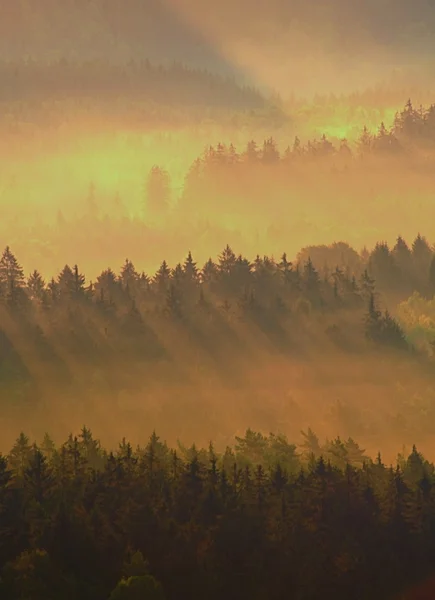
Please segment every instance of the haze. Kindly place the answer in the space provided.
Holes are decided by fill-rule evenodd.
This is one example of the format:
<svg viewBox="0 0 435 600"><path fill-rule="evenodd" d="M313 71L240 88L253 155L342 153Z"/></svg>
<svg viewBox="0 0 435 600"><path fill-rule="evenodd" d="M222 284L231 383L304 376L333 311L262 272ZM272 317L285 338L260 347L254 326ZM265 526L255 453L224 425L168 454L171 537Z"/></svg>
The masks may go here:
<svg viewBox="0 0 435 600"><path fill-rule="evenodd" d="M434 147L427 140L398 131L395 116L412 97L413 110L430 111L435 83L433 67L435 8L428 2L346 2L222 1L213 4L190 0L140 2L136 0L38 0L0 1L0 202L2 209L0 240L11 247L27 275L37 269L48 283L67 265L78 264L89 284L109 266L118 274L127 257L151 279L165 258L172 269L191 252L199 268L211 257L216 258L227 244L254 262L256 255L279 258L284 251L295 264L301 249L345 240L368 266L367 255L382 240L393 246L399 233L411 243L420 231L433 242ZM214 435L222 445L249 426L267 430L283 429L295 437L301 428L314 427L320 435L356 435L371 451L382 445L392 457L402 442L410 444L421 419L407 432L394 420L408 409L397 406L397 390L407 380L405 396L431 397L432 376L424 366L388 354L381 366L369 352L358 359L324 341L324 325L317 341L295 343L292 355L283 357L254 326L242 332L253 342L256 362L231 355L241 365L234 384L221 357L204 361L197 343L186 337L189 359L183 354L173 359L182 373L171 387L165 383L173 367L133 367L135 385L129 388L120 375L115 393L104 381L106 374L68 356L74 376L84 380L79 393L54 383L40 365L32 368L45 402L21 418L20 427L38 435L51 425L62 433L85 422L112 442L127 431L138 440L143 430L156 428L172 441L178 436L205 442ZM375 139L382 124L400 138L401 152L361 158L361 134L365 125ZM149 173L157 166L166 185L162 206L153 204ZM381 303L393 311L412 294L389 294L382 290ZM173 347L176 336L163 327L157 333L166 349ZM19 417L13 409L5 419L13 436ZM257 143L261 165L248 157L251 140ZM343 410L338 401L350 404L346 419L330 416ZM75 393L82 401L73 418L69 412ZM307 159L291 162L297 154L296 135ZM40 315L35 320L50 338L50 328ZM103 413L106 401L114 406L110 418ZM11 338L17 335L11 322L4 326ZM422 441L432 451L430 432ZM273 147L271 162L261 154ZM225 166L212 161L225 154ZM131 368L120 360L118 370ZM352 376L343 378L343 364ZM383 398L384 412L375 412ZM181 408L173 408L178 395Z"/></svg>

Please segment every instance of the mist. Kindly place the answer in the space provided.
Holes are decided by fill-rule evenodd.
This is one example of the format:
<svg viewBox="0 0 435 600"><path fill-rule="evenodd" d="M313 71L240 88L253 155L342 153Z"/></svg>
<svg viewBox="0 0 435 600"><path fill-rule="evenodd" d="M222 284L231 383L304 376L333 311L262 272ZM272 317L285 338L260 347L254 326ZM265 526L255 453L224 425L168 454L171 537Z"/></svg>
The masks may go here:
<svg viewBox="0 0 435 600"><path fill-rule="evenodd" d="M434 220L435 168L435 5L425 0L325 0L220 0L0 0L0 598L112 600L136 596L159 600L325 598L371 600L433 598L435 498L435 224Z"/></svg>
<svg viewBox="0 0 435 600"><path fill-rule="evenodd" d="M346 241L361 258L381 241L393 246L398 235L412 241L423 228L428 240L435 239L432 212L434 149L427 133L421 139L399 130L395 119L411 96L414 111L431 109L433 83L432 50L433 8L399 4L313 3L256 2L255 7L241 1L208 6L188 0L173 2L47 2L0 3L1 77L0 202L4 212L0 227L0 240L12 249L27 276L37 269L47 285L68 265L78 265L91 287L109 266L118 274L127 259L150 281L165 259L173 272L190 250L199 266L218 255L227 244L254 264L257 256L269 256L277 262L284 251L295 264L310 257L306 250ZM64 432L72 423L70 397L76 397L74 428L85 422L114 441L126 429L135 439L157 427L171 440L178 436L205 441L214 434L223 443L249 425L264 430L281 429L295 438L302 427L315 426L325 436L347 429L372 448L412 441L413 429L407 432L394 422L406 409L397 403L397 388L406 380L395 376L409 369L407 397L430 390L431 377L420 363L387 355L382 369L369 352L359 359L323 339L326 330L337 322L322 322L314 338L293 340L288 356L250 325L242 333L252 341L243 343L240 354L222 350L205 358L196 341L184 333L191 354L162 359L161 373L153 367L134 367L134 387L107 382L103 373L74 360L76 376L87 382L73 391L33 367L44 404L29 408L29 427L40 433L47 417ZM381 123L400 146L400 152L361 153L361 134L366 125L374 145L379 144ZM380 299L392 312L411 295L387 292ZM49 338L53 324L38 314L35 320ZM162 324L162 346L166 351L175 344ZM116 362L111 366L116 374L130 367ZM374 414L383 397L386 414ZM344 363L353 381L342 381ZM357 416L368 395L373 403ZM349 415L345 424L337 414L344 410ZM172 387L167 386L168 373L175 378ZM103 414L108 402L112 417ZM16 414L6 430L13 431ZM351 274L361 277L361 265ZM152 189L152 172L158 177Z"/></svg>

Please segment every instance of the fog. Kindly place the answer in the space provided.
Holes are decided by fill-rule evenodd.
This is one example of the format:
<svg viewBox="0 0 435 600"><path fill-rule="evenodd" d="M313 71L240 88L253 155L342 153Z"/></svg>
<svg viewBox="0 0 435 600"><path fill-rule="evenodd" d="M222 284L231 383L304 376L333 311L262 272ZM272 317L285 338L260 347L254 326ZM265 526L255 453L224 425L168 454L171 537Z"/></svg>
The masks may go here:
<svg viewBox="0 0 435 600"><path fill-rule="evenodd" d="M256 256L288 257L294 264L301 249L345 240L362 257L382 240L393 246L399 234L411 242L422 229L430 244L435 238L432 116L421 117L430 133L398 132L395 116L409 98L430 113L435 83L432 60L434 12L427 4L332 2L328 3L236 2L203 3L192 0L153 2L123 1L8 2L0 0L1 87L0 92L0 243L11 248L27 276L36 268L48 283L67 265L78 265L88 284L110 266L118 275L127 258L151 279L164 259L173 270L191 251L199 269L227 245L253 262ZM25 377L4 375L1 450L9 449L20 429L38 440L47 429L59 441L85 423L110 446L124 436L139 444L155 429L168 441L205 444L212 438L222 448L249 427L265 432L282 431L295 443L309 426L321 437L352 436L372 455L380 448L392 462L403 444L410 446L418 436L419 449L430 456L434 450L428 418L434 406L431 356L401 356L390 350L374 351L366 346L362 326L365 307L340 314L301 316L295 302L279 339L254 323L240 322L237 315L196 327L169 324L144 305L139 310L163 354L155 359L119 355L95 364L63 342L78 324L67 320L77 307L65 305L51 318L38 309L28 320L42 329L60 362L44 362L22 321L2 307L2 329L31 375ZM400 145L400 151L361 152L363 126L373 134L372 145L381 144L380 124ZM89 307L79 314L91 344L100 344L101 323ZM395 313L413 290L406 295L381 293L381 303ZM156 165L167 186L154 193L149 179ZM331 326L349 333L345 346L330 339ZM304 150L299 157L296 136Z"/></svg>
<svg viewBox="0 0 435 600"><path fill-rule="evenodd" d="M14 60L30 57L36 60L50 61L65 57L74 60L85 60L105 57L120 64L135 57L159 62L177 59L189 64L246 78L258 85L275 89L285 94L299 92L313 94L327 92L349 92L367 87L390 76L394 70L412 70L424 68L425 79L433 80L433 44L434 10L430 3L420 0L411 4L404 2L343 2L339 0L319 3L312 1L302 3L279 0L252 3L241 0L205 4L198 0L88 0L64 0L60 2L32 0L11 3L4 0L0 4L3 13L0 28L0 47L2 58Z"/></svg>
<svg viewBox="0 0 435 600"><path fill-rule="evenodd" d="M116 448L121 438L127 435L132 444L143 444L154 429L173 446L179 440L188 445L194 443L205 448L211 439L220 451L233 444L235 435L243 435L248 426L257 431L283 433L294 443L302 443L301 430L313 429L321 440L353 436L372 457L380 448L387 462L394 462L398 451L409 449L417 438L422 452L431 457L434 451L430 416L433 412L434 394L432 368L413 359L388 354L370 355L357 342L361 321L354 316L349 339L355 341L345 351L338 350L327 331L327 322L337 324L345 330L350 326L347 318L292 325L287 337L291 340L284 349L258 328L234 321L226 334L208 330L205 339L198 338L197 332L180 327L159 330L158 337L167 355L159 361L117 360L98 365L73 355L60 338L55 348L75 383L59 384L55 366L47 367L15 332L16 349L33 375L33 391L28 389L28 400L23 404L14 384L9 397L3 390L2 451L8 451L21 429L38 442L47 430L59 444L72 432L77 433L85 423L108 447ZM40 321L47 333L47 324ZM3 329L10 335L10 326Z"/></svg>
<svg viewBox="0 0 435 600"><path fill-rule="evenodd" d="M113 124L107 133L100 127L67 125L60 131L35 133L33 138L16 135L9 145L3 140L1 201L6 210L0 226L1 239L14 248L27 274L37 268L47 279L61 270L65 264L79 264L91 281L108 265L117 270L128 257L140 269L152 275L164 257L173 267L190 250L201 265L228 243L251 258L258 254L280 255L285 251L293 258L303 246L345 240L358 250L382 240L393 243L398 234L411 239L424 227L427 238L435 239L435 230L431 219L434 183L430 168L433 152L429 147L416 154L391 158L377 157L363 161L336 156L289 166L285 164L262 165L260 170L250 164L208 170L197 184L186 191L185 180L194 161L203 156L206 144L233 144L242 156L249 140L256 139L260 148L268 135L263 127L255 131L255 124L241 131L213 125L195 133L187 129L136 132L117 130ZM170 177L169 204L163 221L154 219L147 209L146 181L153 164L165 169ZM288 144L293 145L291 130L297 124L277 133L277 146L283 156ZM332 136L331 141L339 147L340 141ZM348 146L357 153L351 139Z"/></svg>

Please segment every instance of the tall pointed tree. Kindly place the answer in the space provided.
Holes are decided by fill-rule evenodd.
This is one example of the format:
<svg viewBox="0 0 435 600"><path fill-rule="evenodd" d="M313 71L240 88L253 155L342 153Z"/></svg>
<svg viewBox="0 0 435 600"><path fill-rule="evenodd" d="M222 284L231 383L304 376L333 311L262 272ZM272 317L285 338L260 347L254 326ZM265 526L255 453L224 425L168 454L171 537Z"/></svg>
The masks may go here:
<svg viewBox="0 0 435 600"><path fill-rule="evenodd" d="M23 270L9 246L7 246L4 251L0 260L0 295L9 302L14 305L17 303L22 294L25 284L25 278Z"/></svg>

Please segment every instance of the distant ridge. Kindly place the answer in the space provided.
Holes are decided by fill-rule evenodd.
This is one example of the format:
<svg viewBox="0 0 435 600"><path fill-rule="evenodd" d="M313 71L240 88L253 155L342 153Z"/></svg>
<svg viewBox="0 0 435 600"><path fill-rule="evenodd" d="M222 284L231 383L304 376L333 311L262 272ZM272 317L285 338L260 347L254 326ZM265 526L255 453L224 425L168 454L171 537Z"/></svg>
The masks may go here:
<svg viewBox="0 0 435 600"><path fill-rule="evenodd" d="M164 104L222 106L238 109L259 109L267 107L270 103L258 90L250 86L239 84L234 77L220 75L203 69L191 68L174 61L168 66L153 64L148 60L129 61L127 65L116 65L104 60L73 61L63 59L55 61L16 61L12 62L0 61L0 76L2 83L0 90L0 101L28 100L32 98L89 97L109 100L121 96L136 97Z"/></svg>
<svg viewBox="0 0 435 600"><path fill-rule="evenodd" d="M29 58L43 62L64 59L81 61L86 60L105 59L112 63L124 64L132 59L141 60L148 59L155 63L168 63L175 59L196 68L204 68L225 75L232 75L242 79L245 75L229 63L214 48L201 32L193 28L162 0L55 0L26 0L27 10L23 8L24 4L7 0L0 0L0 56L5 60L18 61Z"/></svg>

